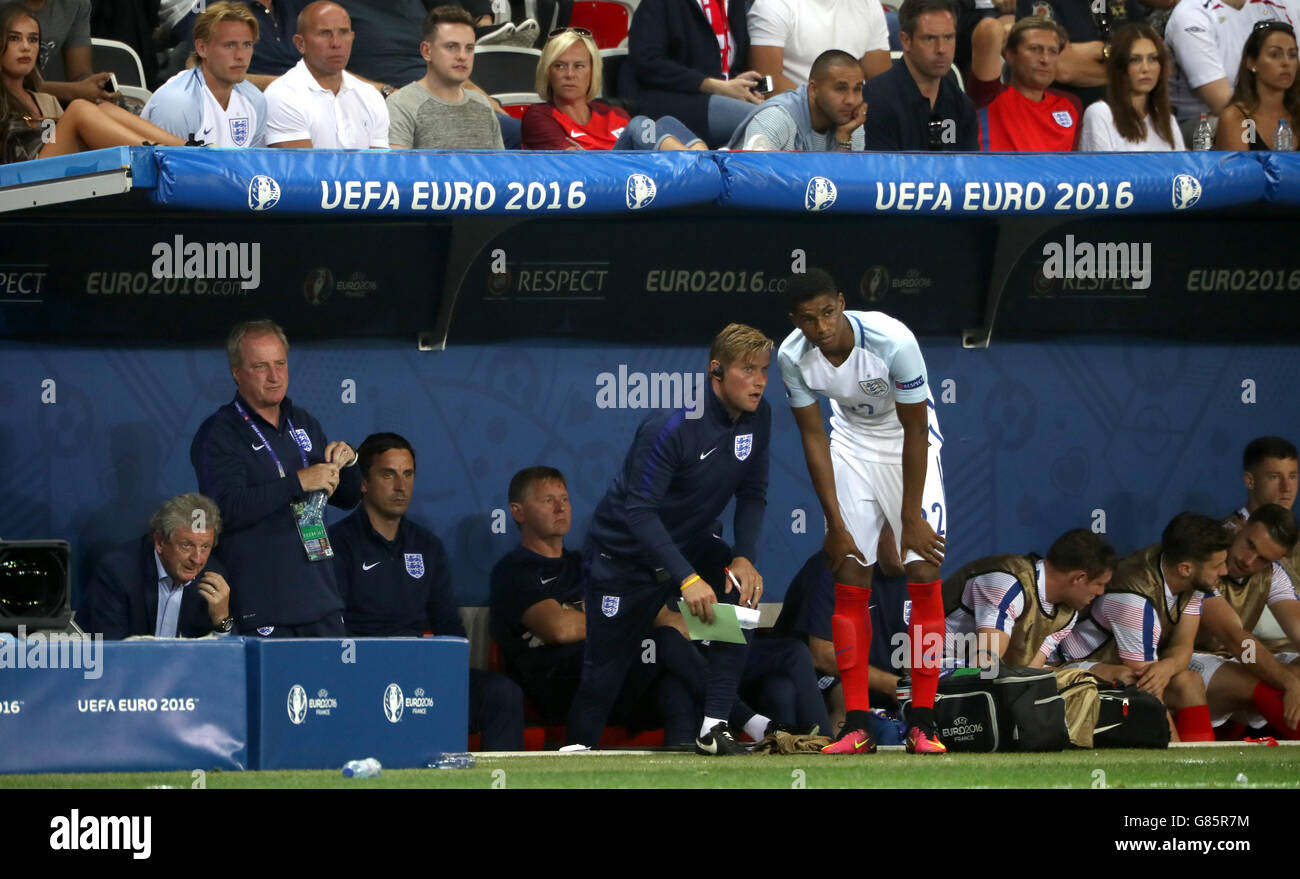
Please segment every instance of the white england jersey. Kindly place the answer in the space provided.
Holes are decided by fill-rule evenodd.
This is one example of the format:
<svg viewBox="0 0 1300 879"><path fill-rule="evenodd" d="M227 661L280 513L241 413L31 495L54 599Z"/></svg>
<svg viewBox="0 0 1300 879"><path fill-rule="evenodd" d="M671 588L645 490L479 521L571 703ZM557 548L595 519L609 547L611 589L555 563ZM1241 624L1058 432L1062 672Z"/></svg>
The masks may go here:
<svg viewBox="0 0 1300 879"><path fill-rule="evenodd" d="M830 441L855 459L885 463L901 463L904 432L896 414L896 402L909 403L928 402L931 447L942 445L922 354L912 332L901 322L881 312L844 311L854 332L854 347L844 362L836 367L797 329L782 342L778 354L778 364L792 408L802 408L816 403L817 395L827 396L832 406Z"/></svg>
<svg viewBox="0 0 1300 879"><path fill-rule="evenodd" d="M197 139L209 143L216 142L219 147L236 148L251 147L260 122L256 110L238 90L232 90L227 108L223 108L205 84L203 90L203 108L202 127L196 134Z"/></svg>

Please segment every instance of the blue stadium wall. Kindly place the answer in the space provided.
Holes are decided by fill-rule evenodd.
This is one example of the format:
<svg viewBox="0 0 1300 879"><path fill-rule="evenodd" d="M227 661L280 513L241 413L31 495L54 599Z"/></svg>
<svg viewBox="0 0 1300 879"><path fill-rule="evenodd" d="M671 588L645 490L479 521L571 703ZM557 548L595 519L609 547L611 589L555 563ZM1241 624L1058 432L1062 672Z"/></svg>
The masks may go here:
<svg viewBox="0 0 1300 879"><path fill-rule="evenodd" d="M1182 508L1224 514L1242 499L1239 451L1248 438L1267 432L1296 436L1295 380L1300 346L1063 339L1042 343L1002 342L986 350L963 350L954 338L927 338L923 344L943 430L950 559L959 562L996 551L1044 549L1065 528L1098 524L1125 552L1157 539L1164 522ZM461 604L486 605L488 574L495 559L516 542L504 493L515 470L542 461L566 472L576 515L569 545L579 545L587 517L617 468L643 410L598 408L600 373L704 370L703 348L653 348L520 342L419 353L412 345L293 343L290 396L317 415L330 437L357 443L371 431L392 430L411 438L418 455L417 492L409 514L433 528L448 546ZM188 449L199 423L234 393L223 351L96 348L8 342L0 353L0 492L0 535L6 539L69 538L80 565L107 546L141 534L160 499L196 486ZM771 482L761 561L772 601L780 599L791 576L820 544L823 521L779 380L774 375L766 394L774 413ZM355 381L356 403L342 402L348 379ZM55 403L41 402L52 379Z"/></svg>

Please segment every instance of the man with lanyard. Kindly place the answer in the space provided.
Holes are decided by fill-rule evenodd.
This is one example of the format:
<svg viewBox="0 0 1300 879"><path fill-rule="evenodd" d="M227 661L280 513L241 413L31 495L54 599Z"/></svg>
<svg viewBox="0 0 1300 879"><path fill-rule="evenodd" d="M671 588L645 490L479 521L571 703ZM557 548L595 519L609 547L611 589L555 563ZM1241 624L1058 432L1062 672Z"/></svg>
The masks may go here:
<svg viewBox="0 0 1300 879"><path fill-rule="evenodd" d="M581 680L570 710L567 732L569 749L598 746L608 715L648 628L667 600L708 623L714 622L715 589L699 572L702 558L719 543L714 526L726 506L735 497L734 555L726 572L709 573L712 578L728 577L739 590L741 603L754 608L762 591L762 578L753 566L766 500L771 411L763 396L773 342L753 327L731 323L715 338L709 355L710 392L703 394L702 411L666 410L649 415L640 425L622 467L593 516L584 553L590 572L584 592L586 647ZM708 648L704 718L696 744L697 753L713 755L745 754L726 722L737 701L736 689L749 645L713 642ZM744 721L745 731L757 741L765 735L770 719L754 714Z"/></svg>
<svg viewBox="0 0 1300 879"><path fill-rule="evenodd" d="M217 502L226 529L215 553L241 588L232 597L232 613L239 633L281 637L344 637L343 606L330 560L333 555L324 526L324 503L351 510L361 498L355 451L343 441L328 442L317 420L286 397L288 383L287 340L281 328L270 320L238 324L227 339L227 354L238 392L233 400L203 422L190 448L200 491Z"/></svg>

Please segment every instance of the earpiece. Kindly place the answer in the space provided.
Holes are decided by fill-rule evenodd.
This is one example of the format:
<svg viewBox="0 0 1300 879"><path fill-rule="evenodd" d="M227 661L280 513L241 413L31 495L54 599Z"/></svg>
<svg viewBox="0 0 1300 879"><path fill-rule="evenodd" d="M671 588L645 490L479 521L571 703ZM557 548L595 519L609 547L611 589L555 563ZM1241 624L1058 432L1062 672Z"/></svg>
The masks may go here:
<svg viewBox="0 0 1300 879"><path fill-rule="evenodd" d="M712 377L721 380L724 378L724 371L720 364L713 368L710 373Z"/></svg>

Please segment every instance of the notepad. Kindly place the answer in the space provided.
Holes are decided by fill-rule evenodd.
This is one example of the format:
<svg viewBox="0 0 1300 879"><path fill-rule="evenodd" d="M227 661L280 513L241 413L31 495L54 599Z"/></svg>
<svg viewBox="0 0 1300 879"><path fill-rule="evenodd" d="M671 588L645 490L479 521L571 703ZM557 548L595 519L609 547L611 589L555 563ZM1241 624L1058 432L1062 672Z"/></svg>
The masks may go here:
<svg viewBox="0 0 1300 879"><path fill-rule="evenodd" d="M685 601L680 601L680 610L686 622L692 640L745 644L745 638L742 630L757 628L760 615L759 610L720 603L713 605L714 621L711 625L693 615Z"/></svg>

